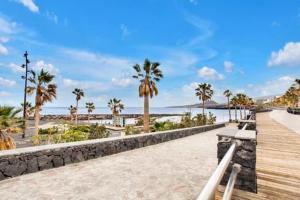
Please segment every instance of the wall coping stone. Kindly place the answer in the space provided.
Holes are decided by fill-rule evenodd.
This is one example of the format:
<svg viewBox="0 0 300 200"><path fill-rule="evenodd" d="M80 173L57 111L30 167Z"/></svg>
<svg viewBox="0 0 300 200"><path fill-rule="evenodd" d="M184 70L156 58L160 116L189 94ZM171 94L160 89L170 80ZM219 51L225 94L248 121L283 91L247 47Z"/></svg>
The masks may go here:
<svg viewBox="0 0 300 200"><path fill-rule="evenodd" d="M246 140L256 140L256 131L250 130L243 130L231 129L227 129L223 131L222 132L217 134L217 136L223 137L227 137L232 138Z"/></svg>
<svg viewBox="0 0 300 200"><path fill-rule="evenodd" d="M255 140L256 142L256 131L250 130L240 130L236 133L235 137L236 139L249 140Z"/></svg>

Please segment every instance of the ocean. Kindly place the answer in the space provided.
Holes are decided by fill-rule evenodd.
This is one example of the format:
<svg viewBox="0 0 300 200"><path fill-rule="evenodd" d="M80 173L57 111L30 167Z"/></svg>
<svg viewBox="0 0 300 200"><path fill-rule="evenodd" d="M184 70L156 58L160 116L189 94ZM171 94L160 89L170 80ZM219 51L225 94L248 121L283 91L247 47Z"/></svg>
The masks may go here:
<svg viewBox="0 0 300 200"><path fill-rule="evenodd" d="M150 113L155 114L182 114L186 112L191 112L193 116L198 115L196 114L202 113L202 108L179 108L157 107L151 107L150 109ZM41 114L44 115L52 115L65 114L65 115L69 114L69 111L67 107L43 107L42 110ZM224 109L205 109L206 113L210 112L214 114L217 118L217 122L225 122L229 120L229 117L228 110ZM143 107L126 107L122 112L122 114L143 114ZM109 108L105 107L97 107L93 112L93 114L111 114L111 112ZM87 114L87 109L82 107L81 106L78 110L79 115L80 114ZM233 120L235 117L234 110L231 110L231 115ZM237 116L239 119L239 112L238 110Z"/></svg>

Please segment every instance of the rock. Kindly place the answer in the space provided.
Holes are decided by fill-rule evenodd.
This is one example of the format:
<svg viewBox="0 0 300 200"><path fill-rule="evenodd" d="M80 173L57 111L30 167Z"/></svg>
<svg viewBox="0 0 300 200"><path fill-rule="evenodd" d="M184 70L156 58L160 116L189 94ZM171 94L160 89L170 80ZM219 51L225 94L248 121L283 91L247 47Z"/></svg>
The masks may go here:
<svg viewBox="0 0 300 200"><path fill-rule="evenodd" d="M40 170L48 169L52 167L53 166L52 161L52 156L39 156L38 159L38 165Z"/></svg>
<svg viewBox="0 0 300 200"><path fill-rule="evenodd" d="M6 177L2 174L4 173L0 172L0 181L5 179Z"/></svg>
<svg viewBox="0 0 300 200"><path fill-rule="evenodd" d="M22 161L17 162L16 160L14 163L15 164L7 165L3 173L5 176L12 177L18 176L25 172L27 167L26 163Z"/></svg>
<svg viewBox="0 0 300 200"><path fill-rule="evenodd" d="M58 156L54 156L53 161L54 168L55 167L59 167L64 165L64 161L62 157Z"/></svg>
<svg viewBox="0 0 300 200"><path fill-rule="evenodd" d="M81 151L74 151L72 154L72 161L75 162L80 162L84 160L84 159L83 155Z"/></svg>
<svg viewBox="0 0 300 200"><path fill-rule="evenodd" d="M9 163L8 161L0 161L0 171L4 171L4 170Z"/></svg>
<svg viewBox="0 0 300 200"><path fill-rule="evenodd" d="M35 157L31 158L31 159L27 161L27 172L30 173L31 173L39 171L38 165L38 161L37 157Z"/></svg>

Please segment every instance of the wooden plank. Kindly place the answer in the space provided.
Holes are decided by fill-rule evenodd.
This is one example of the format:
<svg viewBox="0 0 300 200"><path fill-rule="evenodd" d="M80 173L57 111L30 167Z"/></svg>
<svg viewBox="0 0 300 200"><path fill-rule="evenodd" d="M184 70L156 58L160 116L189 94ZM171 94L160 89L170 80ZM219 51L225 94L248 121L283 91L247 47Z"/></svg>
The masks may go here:
<svg viewBox="0 0 300 200"><path fill-rule="evenodd" d="M273 120L269 117L268 113L260 113L256 115L257 125L257 129L258 133L257 138L257 161L256 165L258 190L257 194L243 191L235 189L233 193L232 199L248 200L261 199L275 199L300 200L300 135L294 132ZM219 186L218 191L216 195L216 199L220 199L224 190L224 186Z"/></svg>

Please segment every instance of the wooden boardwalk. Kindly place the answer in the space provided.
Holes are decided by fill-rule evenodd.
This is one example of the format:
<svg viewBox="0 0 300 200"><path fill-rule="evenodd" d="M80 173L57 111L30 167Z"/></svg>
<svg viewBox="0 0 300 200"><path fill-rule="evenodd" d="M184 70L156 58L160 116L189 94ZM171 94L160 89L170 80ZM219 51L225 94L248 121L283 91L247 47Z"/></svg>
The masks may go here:
<svg viewBox="0 0 300 200"><path fill-rule="evenodd" d="M261 113L256 116L257 122L257 128L258 132L257 139L257 182L258 192L257 194L246 192L239 190L234 190L232 199L243 200L261 199L276 200L300 200L300 135L290 130L284 126L278 123L269 117L269 113ZM219 186L219 191L223 191L224 187Z"/></svg>

